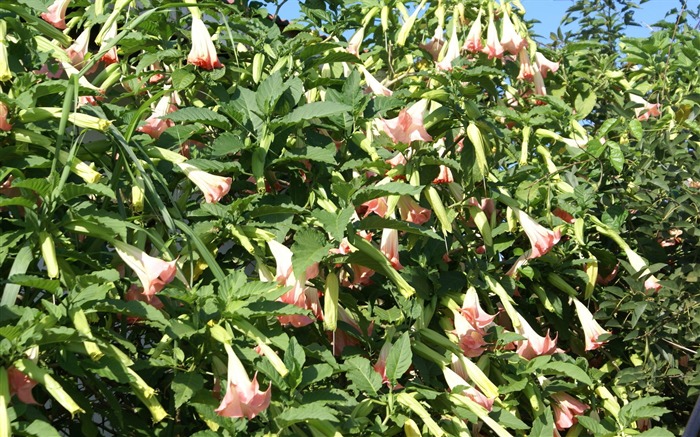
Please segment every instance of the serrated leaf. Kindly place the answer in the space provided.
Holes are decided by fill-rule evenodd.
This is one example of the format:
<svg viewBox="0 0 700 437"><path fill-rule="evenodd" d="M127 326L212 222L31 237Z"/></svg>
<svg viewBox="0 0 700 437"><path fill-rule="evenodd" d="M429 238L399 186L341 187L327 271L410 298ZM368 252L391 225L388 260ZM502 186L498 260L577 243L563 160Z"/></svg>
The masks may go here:
<svg viewBox="0 0 700 437"><path fill-rule="evenodd" d="M398 182L391 182L378 186L377 185L364 187L357 191L354 196L354 204L358 205L370 200L389 195L408 195L413 196L419 194L423 188L422 186L414 186L406 183Z"/></svg>
<svg viewBox="0 0 700 437"><path fill-rule="evenodd" d="M102 302L95 302L91 308L97 311L116 313L123 314L129 316L137 317L146 321L151 322L161 327L167 327L169 322L163 317L162 313L149 304L139 301L106 300Z"/></svg>
<svg viewBox="0 0 700 437"><path fill-rule="evenodd" d="M258 107L262 110L264 114L270 114L275 105L281 96L285 93L286 87L282 80L281 71L277 71L265 78L258 88L255 94Z"/></svg>
<svg viewBox="0 0 700 437"><path fill-rule="evenodd" d="M15 206L20 206L30 208L36 205L36 202L26 198L21 197L17 197L9 198L0 197L0 207Z"/></svg>
<svg viewBox="0 0 700 437"><path fill-rule="evenodd" d="M671 411L663 407L655 406L664 402L667 398L656 396L651 396L632 401L622 407L618 415L620 422L627 425L640 418L647 418L660 416Z"/></svg>
<svg viewBox="0 0 700 437"><path fill-rule="evenodd" d="M212 144L212 156L218 157L219 156L223 156L229 154L233 154L245 148L245 144L240 134L234 134L229 132L225 132L217 137Z"/></svg>
<svg viewBox="0 0 700 437"><path fill-rule="evenodd" d="M528 437L551 437L554 433L554 423L551 410L549 408L545 409L544 414L541 414L534 420L533 425L529 434L528 433Z"/></svg>
<svg viewBox="0 0 700 437"><path fill-rule="evenodd" d="M287 152L279 158L274 160L273 163L276 163L294 160L295 161L306 160L320 162L333 165L336 164L335 156L336 152L334 144L328 147L319 147L309 146L299 150L295 149Z"/></svg>
<svg viewBox="0 0 700 437"><path fill-rule="evenodd" d="M347 376L351 383L351 387L360 392L365 393L370 396L376 396L382 385L382 378L373 368L368 359L359 356L355 356L345 361L344 367L347 369Z"/></svg>
<svg viewBox="0 0 700 437"><path fill-rule="evenodd" d="M36 288L48 291L52 293L58 293L60 286L60 281L58 280L43 278L31 275L21 274L16 274L9 277L9 282L15 284L26 287Z"/></svg>
<svg viewBox="0 0 700 437"><path fill-rule="evenodd" d="M393 384L407 371L411 364L413 358L411 349L409 332L404 332L392 346L386 360L386 376Z"/></svg>
<svg viewBox="0 0 700 437"><path fill-rule="evenodd" d="M231 128L229 120L224 116L213 111L211 109L205 108L187 107L169 114L163 117L178 122L196 122L223 129L229 129Z"/></svg>
<svg viewBox="0 0 700 437"><path fill-rule="evenodd" d="M321 233L312 229L304 229L297 232L294 238L294 243L291 248L292 254L292 262L294 273L297 278L305 277L305 273L307 268L320 261L327 255L332 245L328 243L326 237Z"/></svg>
<svg viewBox="0 0 700 437"><path fill-rule="evenodd" d="M26 179L19 181L12 181L12 188L23 188L31 190L35 192L40 196L44 196L48 195L51 190L51 184L45 179L38 178L34 179Z"/></svg>
<svg viewBox="0 0 700 437"><path fill-rule="evenodd" d="M86 195L98 195L107 197L114 200L116 199L116 195L112 189L105 185L99 184L82 184L66 183L60 195L65 202L74 198Z"/></svg>
<svg viewBox="0 0 700 437"><path fill-rule="evenodd" d="M408 233L436 239L441 241L444 239L431 229L425 228L416 224L402 221L384 218L373 214L359 221L356 225L358 229L367 230L374 230L387 228L394 229Z"/></svg>
<svg viewBox="0 0 700 437"><path fill-rule="evenodd" d="M283 412L276 416L275 420L280 427L284 428L296 423L312 421L313 420L322 420L334 422L338 422L335 411L329 407L321 403L313 403L286 409Z"/></svg>
<svg viewBox="0 0 700 437"><path fill-rule="evenodd" d="M323 210L316 210L312 212L312 216L319 220L323 226L324 230L330 234L336 241L340 242L344 235L345 230L355 209L351 207L341 210L337 213L338 214Z"/></svg>
<svg viewBox="0 0 700 437"><path fill-rule="evenodd" d="M282 118L275 120L276 123L287 124L295 124L306 120L310 120L314 118L320 118L352 111L352 106L334 102L313 102L296 108L290 113Z"/></svg>
<svg viewBox="0 0 700 437"><path fill-rule="evenodd" d="M547 374L555 373L570 377L587 385L593 385L593 382L589 376L584 370L572 363L558 362L550 362L540 368L540 370Z"/></svg>
<svg viewBox="0 0 700 437"><path fill-rule="evenodd" d="M204 380L201 374L197 373L184 373L180 372L175 375L172 382L171 387L174 393L175 408L177 409L192 398L193 395L203 388L204 384Z"/></svg>
<svg viewBox="0 0 700 437"><path fill-rule="evenodd" d="M671 432L666 429L658 427L654 427L642 433L637 435L637 437L672 437L674 436Z"/></svg>
<svg viewBox="0 0 700 437"><path fill-rule="evenodd" d="M193 73L184 69L180 69L173 72L171 76L172 81L174 89L179 90L185 90L195 81L196 77Z"/></svg>

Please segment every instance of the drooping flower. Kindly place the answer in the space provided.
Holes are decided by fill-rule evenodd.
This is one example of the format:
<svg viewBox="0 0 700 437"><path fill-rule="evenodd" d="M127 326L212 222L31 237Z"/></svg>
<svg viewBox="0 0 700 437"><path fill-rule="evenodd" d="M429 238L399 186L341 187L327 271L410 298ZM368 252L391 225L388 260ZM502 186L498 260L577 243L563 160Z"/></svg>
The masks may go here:
<svg viewBox="0 0 700 437"><path fill-rule="evenodd" d="M4 103L0 102L0 130L5 131L9 131L12 129L12 125L8 122L8 117L9 109Z"/></svg>
<svg viewBox="0 0 700 437"><path fill-rule="evenodd" d="M517 348L516 352L522 357L528 360L543 355L550 355L557 352L558 350L556 346L556 337L553 339L549 337L549 331L544 338L536 333L524 318L519 313L518 316L520 323L514 330L525 338L525 340L519 340L515 342Z"/></svg>
<svg viewBox="0 0 700 437"><path fill-rule="evenodd" d="M157 309L162 309L164 306L161 300L155 295L148 295L144 293L142 288L137 286L136 284L132 284L123 298L127 301L141 301L146 303L152 306Z"/></svg>
<svg viewBox="0 0 700 437"><path fill-rule="evenodd" d="M403 153L400 152L390 159L386 160L385 162L391 165L392 169L398 166L399 165L406 165L408 161L407 160Z"/></svg>
<svg viewBox="0 0 700 437"><path fill-rule="evenodd" d="M202 170L195 166L184 162L186 163L177 163L178 166L185 174L203 193L207 203L215 203L228 193L231 187L232 178L213 175Z"/></svg>
<svg viewBox="0 0 700 437"><path fill-rule="evenodd" d="M485 330L471 323L462 311L453 311L455 330L452 332L458 337L459 345L466 357L474 358L480 356L484 352L487 345L484 339Z"/></svg>
<svg viewBox="0 0 700 437"><path fill-rule="evenodd" d="M388 259L394 269L399 270L404 267L400 264L399 257L398 230L394 229L386 228L383 230L380 245L380 250Z"/></svg>
<svg viewBox="0 0 700 437"><path fill-rule="evenodd" d="M155 139L159 138L162 133L169 127L174 126L174 121L162 117L177 110L177 106L173 103L173 94L161 97L151 115L145 120L145 124L139 127L137 131L145 133Z"/></svg>
<svg viewBox="0 0 700 437"><path fill-rule="evenodd" d="M234 418L243 418L252 419L263 411L268 408L271 400L271 383L266 391L260 391L256 372L251 382L243 365L231 347L226 345L228 357L227 384L226 393L220 405L215 411L220 416Z"/></svg>
<svg viewBox="0 0 700 437"><path fill-rule="evenodd" d="M498 36L497 30L492 16L490 16L488 25L487 30L487 40L486 47L482 48L482 52L488 55L488 59L499 58L503 56L504 49L499 41Z"/></svg>
<svg viewBox="0 0 700 437"><path fill-rule="evenodd" d="M483 198L479 202L475 197L471 197L467 200L467 204L470 206L479 208L486 216L490 223L494 218L494 214L496 213L495 202L490 198ZM469 221L467 224L468 226L472 227L476 226L472 217Z"/></svg>
<svg viewBox="0 0 700 437"><path fill-rule="evenodd" d="M596 349L605 343L602 341L598 341L599 336L603 334L611 334L602 328L597 322L592 314L584 304L577 299L574 299L577 314L583 329L585 338L585 350L588 351Z"/></svg>
<svg viewBox="0 0 700 437"><path fill-rule="evenodd" d="M444 30L441 24L438 24L435 31L433 36L428 43L420 44L419 47L425 50L430 54L434 61L437 61L440 53L444 44L443 32Z"/></svg>
<svg viewBox="0 0 700 437"><path fill-rule="evenodd" d="M462 315L469 321L471 325L479 329L485 330L488 327L492 325L496 315L490 315L484 311L481 307L476 289L471 286L466 292L461 311Z"/></svg>
<svg viewBox="0 0 700 437"><path fill-rule="evenodd" d="M112 64L118 62L118 58L117 49L115 45L106 52L101 59L105 64ZM106 46L106 42L116 37L117 33L117 25L115 20L111 25L104 35L102 42L102 47Z"/></svg>
<svg viewBox="0 0 700 437"><path fill-rule="evenodd" d="M201 18L192 16L192 27L191 31L192 37L192 47L187 59L187 63L209 70L216 68L220 68L223 66L218 59L217 53L210 35L206 26Z"/></svg>
<svg viewBox="0 0 700 437"><path fill-rule="evenodd" d="M333 354L337 356L341 355L344 348L348 346L358 345L360 341L355 337L362 332L358 323L342 306L338 306L338 319L352 327L356 331L356 336L355 336L351 335L339 325L337 327L334 331L328 332L333 348Z"/></svg>
<svg viewBox="0 0 700 437"><path fill-rule="evenodd" d="M387 359L390 353L393 346L391 341L388 337L381 349L377 361L373 367L376 372L382 377L383 383L393 389L396 388L403 388L400 384L393 386L392 385L386 374L386 369Z"/></svg>
<svg viewBox="0 0 700 437"><path fill-rule="evenodd" d="M76 38L72 45L65 50L66 54L70 59L71 64L76 67L80 68L83 64L87 53L90 40L90 27L88 27Z"/></svg>
<svg viewBox="0 0 700 437"><path fill-rule="evenodd" d="M534 69L534 78L533 78L535 86L535 94L543 96L547 95L547 92L546 87L544 83L543 77L541 73L539 68L535 68L537 69Z"/></svg>
<svg viewBox="0 0 700 437"><path fill-rule="evenodd" d="M442 60L436 64L438 69L444 71L451 71L453 67L452 66L452 62L459 57L460 52L460 48L457 33L457 23L455 18L452 25L452 33L448 45L447 51L444 56Z"/></svg>
<svg viewBox="0 0 700 437"><path fill-rule="evenodd" d="M634 251L628 247L624 247L625 252L630 264L635 271L637 273L641 272L641 276L646 278L644 283L645 289L650 290L658 291L662 287L657 278L653 275L651 273L647 266L646 262Z"/></svg>
<svg viewBox="0 0 700 437"><path fill-rule="evenodd" d="M357 56L359 53L359 49L364 37L365 28L361 27L356 31L348 42L347 51L349 53Z"/></svg>
<svg viewBox="0 0 700 437"><path fill-rule="evenodd" d="M643 121L647 120L651 117L657 117L661 115L659 109L661 104L652 104L647 101L641 97L635 94L630 94L630 100L635 103L643 106L640 108L634 108L635 114L638 120Z"/></svg>
<svg viewBox="0 0 700 437"><path fill-rule="evenodd" d="M535 60L539 70L543 78L546 78L548 72L556 73L560 67L559 63L548 60L545 56L538 52L535 52Z"/></svg>
<svg viewBox="0 0 700 437"><path fill-rule="evenodd" d="M554 401L552 405L554 412L555 425L558 430L562 431L571 427L577 422L576 415L581 415L590 407L567 393L556 393L551 396Z"/></svg>
<svg viewBox="0 0 700 437"><path fill-rule="evenodd" d="M55 27L61 30L66 29L65 17L66 11L69 4L71 0L56 0L48 7L48 11L41 14L41 18L43 19Z"/></svg>
<svg viewBox="0 0 700 437"><path fill-rule="evenodd" d="M387 201L386 197L380 197L363 203L360 208L366 208L363 218L367 217L369 214L374 213L381 217L385 217L387 213L388 209Z"/></svg>
<svg viewBox="0 0 700 437"><path fill-rule="evenodd" d="M400 143L409 144L413 141L419 140L424 141L431 141L432 138L425 129L423 119L423 113L426 109L427 101L423 99L414 104L408 109L402 109L397 117L389 120L380 119L380 126L395 143Z"/></svg>
<svg viewBox="0 0 700 437"><path fill-rule="evenodd" d="M360 69L363 73L368 86L372 92L376 95L391 96L393 92L380 83L366 68L360 66Z"/></svg>
<svg viewBox="0 0 700 437"><path fill-rule="evenodd" d="M493 406L494 400L487 397L475 387L470 384L461 376L450 368L445 367L443 370L443 374L447 383L447 384L451 391L458 387L463 387L461 394L485 408L486 410L491 411Z"/></svg>
<svg viewBox="0 0 700 437"><path fill-rule="evenodd" d="M500 42L502 47L513 55L515 55L525 46L526 42L516 31L508 13L504 12L502 19L502 36Z"/></svg>
<svg viewBox="0 0 700 437"><path fill-rule="evenodd" d="M421 207L411 196L400 196L398 203L398 209L402 220L419 225L423 224L429 220L431 216L431 210Z"/></svg>
<svg viewBox="0 0 700 437"><path fill-rule="evenodd" d="M444 165L439 165L439 171L438 175L433 181L434 184L441 184L450 183L454 182L454 178L452 172L450 168Z"/></svg>
<svg viewBox="0 0 700 437"><path fill-rule="evenodd" d="M158 258L152 257L141 250L135 247L115 239L114 244L117 253L120 257L134 272L138 277L142 284L144 290L143 293L148 296L153 296L157 293L162 290L164 286L172 281L176 274L177 268L175 260L168 262Z"/></svg>
<svg viewBox="0 0 700 437"><path fill-rule="evenodd" d="M532 246L532 249L528 259L533 259L541 256L547 253L561 238L560 230L552 231L540 225L531 218L531 217L521 210L516 210L516 214L519 221L526 233Z"/></svg>
<svg viewBox="0 0 700 437"><path fill-rule="evenodd" d="M479 10L477 17L474 22L473 22L462 49L474 53L479 52L483 50L484 48L481 37L482 31L482 10Z"/></svg>
<svg viewBox="0 0 700 437"><path fill-rule="evenodd" d="M16 395L20 401L26 404L39 404L34 398L32 392L33 387L37 385L37 382L31 379L31 378L12 366L7 369L8 382L9 382L11 395Z"/></svg>
<svg viewBox="0 0 700 437"><path fill-rule="evenodd" d="M278 299L279 301L305 309L311 310L318 319L322 317L320 302L318 298L318 292L315 288L306 286L306 279L312 279L318 275L318 264L315 263L306 270L302 277L296 278L293 270L291 250L277 241L271 240L268 244L276 263L276 272L275 279L281 286L292 286L293 288ZM306 315L295 314L286 316L279 316L278 319L282 324L290 324L296 327L301 327L313 323L312 319Z"/></svg>
<svg viewBox="0 0 700 437"><path fill-rule="evenodd" d="M518 57L520 65L519 75L517 77L518 80L533 81L534 77L534 69L531 63L527 48L523 47L518 54Z"/></svg>

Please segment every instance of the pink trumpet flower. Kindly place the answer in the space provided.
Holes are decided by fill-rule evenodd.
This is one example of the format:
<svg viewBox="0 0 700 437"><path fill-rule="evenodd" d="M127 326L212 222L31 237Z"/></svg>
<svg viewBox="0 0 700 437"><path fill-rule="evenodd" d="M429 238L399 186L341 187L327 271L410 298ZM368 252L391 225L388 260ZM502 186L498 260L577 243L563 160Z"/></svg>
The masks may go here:
<svg viewBox="0 0 700 437"><path fill-rule="evenodd" d="M447 383L447 384L451 391L458 387L463 387L461 394L485 408L486 410L491 411L493 406L494 400L487 397L481 392L466 381L464 377L447 367L443 369L443 374Z"/></svg>
<svg viewBox="0 0 700 437"><path fill-rule="evenodd" d="M463 304L461 310L462 315L468 320L470 324L478 329L485 329L492 325L496 315L490 315L481 308L477 291L472 286L466 292Z"/></svg>
<svg viewBox="0 0 700 437"><path fill-rule="evenodd" d="M399 270L403 269L403 267L400 263L399 258L398 230L394 229L385 228L382 232L380 247L380 251L387 257L394 269Z"/></svg>
<svg viewBox="0 0 700 437"><path fill-rule="evenodd" d="M519 74L517 77L518 80L523 80L532 82L534 79L534 71L526 46L520 50L518 56L520 67Z"/></svg>
<svg viewBox="0 0 700 437"><path fill-rule="evenodd" d="M429 42L425 44L421 44L419 47L425 50L430 54L434 61L437 61L439 55L444 45L443 32L443 28L441 25L437 25L434 35Z"/></svg>
<svg viewBox="0 0 700 437"><path fill-rule="evenodd" d="M539 68L535 68L537 69L534 69L534 74L535 94L538 95L544 96L548 94L547 93L546 87L544 83L543 77L541 73Z"/></svg>
<svg viewBox="0 0 700 437"><path fill-rule="evenodd" d="M423 119L423 113L426 109L427 101L423 99L414 104L408 109L402 109L397 117L389 120L380 119L380 126L395 143L409 144L413 141L431 141L432 138L425 129Z"/></svg>
<svg viewBox="0 0 700 437"><path fill-rule="evenodd" d="M380 83L366 68L361 68L362 73L363 72L367 85L372 92L376 95L381 96L392 96L393 92Z"/></svg>
<svg viewBox="0 0 700 437"><path fill-rule="evenodd" d="M407 160L403 153L399 152L399 153L390 159L386 160L385 162L391 165L392 169L398 166L399 165L406 165L408 161Z"/></svg>
<svg viewBox="0 0 700 437"><path fill-rule="evenodd" d="M200 18L192 16L192 27L191 31L192 37L192 47L187 59L187 63L209 70L216 68L220 68L223 66L218 59L217 53L210 35L204 22Z"/></svg>
<svg viewBox="0 0 700 437"><path fill-rule="evenodd" d="M381 376L385 384L389 385L390 383L386 375L386 361L391 350L392 345L391 341L387 340L382 347L377 361L373 367L376 372Z"/></svg>
<svg viewBox="0 0 700 437"><path fill-rule="evenodd" d="M630 248L625 248L625 253L628 259L630 264L636 273L642 272L642 276L646 276L644 286L646 290L651 290L658 291L662 287L657 278L653 275L651 273L647 266L646 262L634 251Z"/></svg>
<svg viewBox="0 0 700 437"><path fill-rule="evenodd" d="M526 45L526 41L518 34L508 14L504 12L502 20L502 36L500 42L502 47L513 55L515 55Z"/></svg>
<svg viewBox="0 0 700 437"><path fill-rule="evenodd" d="M638 120L643 121L647 120L651 117L657 117L661 115L659 109L661 104L652 104L647 101L641 97L634 94L630 94L630 100L635 103L644 107L634 109L636 116Z"/></svg>
<svg viewBox="0 0 700 437"><path fill-rule="evenodd" d="M9 131L12 129L12 125L8 122L8 117L9 109L4 103L0 102L0 130L5 131Z"/></svg>
<svg viewBox="0 0 700 437"><path fill-rule="evenodd" d="M66 11L69 4L71 0L56 0L48 7L48 11L41 14L41 18L43 19L55 27L62 30L66 28L65 17Z"/></svg>
<svg viewBox="0 0 700 437"><path fill-rule="evenodd" d="M216 203L224 196L228 193L231 187L232 178L213 175L204 171L193 165L185 163L177 163L178 166L185 174L203 193L207 203Z"/></svg>
<svg viewBox="0 0 700 437"><path fill-rule="evenodd" d="M458 58L460 53L460 48L457 33L457 24L455 19L452 28L452 33L450 39L448 43L448 48L442 60L436 64L438 69L444 71L451 71L453 67L452 66L452 62Z"/></svg>
<svg viewBox="0 0 700 437"><path fill-rule="evenodd" d="M143 292L148 298L152 298L154 295L162 290L166 284L170 283L174 278L176 274L177 268L175 260L168 262L158 258L152 257L141 250L135 247L117 240L113 242L117 253L120 257L134 272L138 277L142 284L143 288Z"/></svg>
<svg viewBox="0 0 700 437"><path fill-rule="evenodd" d="M381 217L385 217L388 211L388 206L386 197L380 197L363 203L361 206L362 208L366 208L363 218L367 217L369 214L374 213Z"/></svg>
<svg viewBox="0 0 700 437"><path fill-rule="evenodd" d="M349 53L358 56L359 54L359 49L364 37L365 28L363 27L356 31L348 42L347 51Z"/></svg>
<svg viewBox="0 0 700 437"><path fill-rule="evenodd" d="M345 347L349 346L358 345L359 343L358 339L348 333L342 328L339 325L336 330L328 333L333 347L333 354L337 356L341 355ZM338 319L352 327L358 336L362 332L358 323L345 309L338 305Z"/></svg>
<svg viewBox="0 0 700 437"><path fill-rule="evenodd" d="M72 45L68 47L65 51L69 58L72 65L78 68L80 68L84 62L84 59L87 53L90 40L90 28L88 27L76 38Z"/></svg>
<svg viewBox="0 0 700 437"><path fill-rule="evenodd" d="M421 207L414 199L409 196L400 196L398 203L398 209L401 217L404 221L418 225L420 225L428 221L431 216L431 210Z"/></svg>
<svg viewBox="0 0 700 437"><path fill-rule="evenodd" d="M145 133L155 139L159 138L162 133L169 127L174 126L174 122L172 120L163 118L164 116L177 110L177 107L174 103L174 98L172 94L161 97L151 115L146 120L144 125L139 127L137 131Z"/></svg>
<svg viewBox="0 0 700 437"><path fill-rule="evenodd" d="M548 60L545 56L538 52L535 52L535 60L541 74L543 78L546 78L548 72L556 73L560 67L559 63Z"/></svg>
<svg viewBox="0 0 700 437"><path fill-rule="evenodd" d="M101 59L105 64L112 64L118 62L118 58L117 49L115 45L106 52ZM116 22L113 22L109 29L105 32L103 40L102 46L106 45L106 41L108 41L116 37L117 33L117 26Z"/></svg>
<svg viewBox="0 0 700 437"><path fill-rule="evenodd" d="M554 412L555 423L557 430L562 431L571 427L577 422L576 415L581 415L590 407L567 393L556 393L551 396L554 401L552 405Z"/></svg>
<svg viewBox="0 0 700 437"><path fill-rule="evenodd" d="M524 212L520 210L516 210L517 217L528 237L532 246L532 249L528 259L532 259L537 258L547 253L561 238L560 230L552 231L540 225Z"/></svg>
<svg viewBox="0 0 700 437"><path fill-rule="evenodd" d="M478 327L471 323L462 311L454 311L454 320L455 330L452 332L458 337L459 345L466 357L474 358L480 356L485 350L487 344L483 337L485 333L484 329Z"/></svg>
<svg viewBox="0 0 700 437"><path fill-rule="evenodd" d="M477 17L473 23L471 28L468 34L462 49L470 52L475 53L482 51L484 48L481 37L482 31L482 11L480 10Z"/></svg>
<svg viewBox="0 0 700 437"><path fill-rule="evenodd" d="M439 171L438 175L433 181L434 184L441 184L450 183L454 182L454 178L452 172L450 168L444 165L439 165Z"/></svg>
<svg viewBox="0 0 700 437"><path fill-rule="evenodd" d="M499 58L503 56L504 49L498 39L497 29L496 28L492 17L490 17L489 22L487 29L487 40L486 47L482 48L482 52L488 55L488 59Z"/></svg>
<svg viewBox="0 0 700 437"><path fill-rule="evenodd" d="M33 387L38 383L14 367L10 367L7 369L7 373L10 389L10 395L16 395L20 401L26 404L38 404L34 398L32 392Z"/></svg>
<svg viewBox="0 0 700 437"><path fill-rule="evenodd" d="M604 341L598 341L599 336L603 334L610 334L610 332L606 331L598 324L593 315L584 304L577 299L574 299L577 314L583 329L585 338L585 350L588 351L596 349L605 343Z"/></svg>
<svg viewBox="0 0 700 437"><path fill-rule="evenodd" d="M308 268L301 278L296 278L293 271L292 258L292 253L290 249L275 240L267 241L276 263L276 274L275 279L281 286L293 286L291 290L280 297L279 301L293 305L303 309L311 310L317 318L322 318L320 303L318 297L318 291L314 288L305 286L307 279L312 279L318 275L318 264L314 264ZM314 323L310 317L303 315L290 315L288 316L279 316L278 319L282 324L290 324L296 327L301 327Z"/></svg>
<svg viewBox="0 0 700 437"><path fill-rule="evenodd" d="M256 372L251 382L243 365L231 347L226 345L228 357L227 384L226 393L220 405L215 411L220 416L234 418L243 418L252 419L268 408L271 400L271 383L268 387L266 391L260 391Z"/></svg>
<svg viewBox="0 0 700 437"><path fill-rule="evenodd" d="M517 353L522 357L528 360L543 355L550 355L560 351L556 346L556 337L552 340L549 336L549 331L544 338L536 333L524 318L519 313L518 316L520 325L515 329L517 333L525 337L525 340L520 340L516 341Z"/></svg>

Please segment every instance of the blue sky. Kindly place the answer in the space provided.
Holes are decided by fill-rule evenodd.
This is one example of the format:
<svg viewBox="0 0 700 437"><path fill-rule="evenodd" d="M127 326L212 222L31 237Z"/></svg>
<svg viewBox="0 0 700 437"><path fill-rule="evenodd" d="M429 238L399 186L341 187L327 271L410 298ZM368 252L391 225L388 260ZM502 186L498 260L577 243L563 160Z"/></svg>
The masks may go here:
<svg viewBox="0 0 700 437"><path fill-rule="evenodd" d="M556 30L567 8L573 4L573 0L520 0L526 9L526 18L540 20L535 26L535 32L543 37L543 41L548 41L550 33ZM651 32L648 26L656 22L663 19L667 11L675 7L679 7L679 2L675 0L651 0L642 5L635 15L638 21L647 26L628 28L627 35L633 37L641 37L648 36ZM280 16L285 19L293 19L299 15L299 1L290 0L281 9ZM267 7L272 10L272 5Z"/></svg>

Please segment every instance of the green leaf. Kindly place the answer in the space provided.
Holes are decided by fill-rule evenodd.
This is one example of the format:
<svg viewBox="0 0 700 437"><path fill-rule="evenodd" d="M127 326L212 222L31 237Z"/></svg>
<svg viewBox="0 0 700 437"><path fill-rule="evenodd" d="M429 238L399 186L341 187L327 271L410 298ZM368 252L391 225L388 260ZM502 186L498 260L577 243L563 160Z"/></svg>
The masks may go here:
<svg viewBox="0 0 700 437"><path fill-rule="evenodd" d="M207 125L224 129L229 129L231 128L229 120L224 116L213 111L211 109L205 108L187 107L174 112L163 117L178 122L198 122Z"/></svg>
<svg viewBox="0 0 700 437"><path fill-rule="evenodd" d="M12 181L12 188L23 188L31 190L37 193L38 195L43 197L48 195L52 188L51 184L45 179L35 178L37 179L26 179L19 181Z"/></svg>
<svg viewBox="0 0 700 437"><path fill-rule="evenodd" d="M39 437L59 437L60 435L56 429L48 423L40 420L34 420L24 431L27 435Z"/></svg>
<svg viewBox="0 0 700 437"><path fill-rule="evenodd" d="M65 201L78 197L86 195L95 195L104 196L114 200L116 200L116 196L113 190L106 185L98 184L82 184L66 183L63 187L61 194L61 198Z"/></svg>
<svg viewBox="0 0 700 437"><path fill-rule="evenodd" d="M497 409L497 407L488 415L492 418L498 423L507 428L518 430L526 430L530 428L530 427L517 417L511 413L507 410L503 409Z"/></svg>
<svg viewBox="0 0 700 437"><path fill-rule="evenodd" d="M373 368L368 359L359 356L355 356L345 361L344 367L347 371L347 376L351 383L350 387L361 393L365 393L370 396L376 396L382 385L382 378Z"/></svg>
<svg viewBox="0 0 700 437"><path fill-rule="evenodd" d="M554 423L551 410L548 408L544 410L544 414L541 414L534 420L533 425L529 434L528 433L528 437L551 437L554 433Z"/></svg>
<svg viewBox="0 0 700 437"><path fill-rule="evenodd" d="M334 165L336 164L335 156L336 152L334 144L327 147L320 147L308 146L302 149L297 149L289 150L279 158L275 159L272 163L277 163L281 162L306 160L324 163Z"/></svg>
<svg viewBox="0 0 700 437"><path fill-rule="evenodd" d="M17 285L45 290L55 294L60 290L60 281L56 280L43 278L31 275L21 274L15 274L7 278L9 282Z"/></svg>
<svg viewBox="0 0 700 437"><path fill-rule="evenodd" d="M320 261L327 255L329 250L333 246L327 242L326 237L321 233L312 229L302 229L295 234L294 243L291 248L292 254L292 261L295 277L299 278L304 277L307 268Z"/></svg>
<svg viewBox="0 0 700 437"><path fill-rule="evenodd" d="M354 198L354 204L359 205L367 201L381 197L391 195L408 195L413 196L419 194L423 188L422 186L414 186L406 183L398 182L390 182L385 184L377 186L377 185L363 187L356 192Z"/></svg>
<svg viewBox="0 0 700 437"><path fill-rule="evenodd" d="M351 207L344 208L337 213L333 213L325 210L316 210L312 212L312 216L321 222L325 231L329 233L336 241L340 242L344 235L345 230L355 209Z"/></svg>
<svg viewBox="0 0 700 437"><path fill-rule="evenodd" d="M29 266L33 258L32 250L27 244L18 251L9 273L8 278L17 275L24 274ZM14 306L16 302L21 285L12 283L7 283L4 288L2 296L0 300L0 306Z"/></svg>
<svg viewBox="0 0 700 437"><path fill-rule="evenodd" d="M637 140L641 140L643 138L644 134L642 123L641 123L638 119L634 118L630 120L628 125L630 132Z"/></svg>
<svg viewBox="0 0 700 437"><path fill-rule="evenodd" d="M287 427L293 424L301 422L306 422L314 420L324 420L334 422L339 422L335 415L337 413L329 407L321 403L312 403L297 407L285 409L283 412L276 416L275 420L281 428Z"/></svg>
<svg viewBox="0 0 700 437"><path fill-rule="evenodd" d="M594 92L590 91L588 95L583 99L580 94L577 94L574 105L576 110L576 117L578 120L582 120L586 118L594 108L596 103L597 96Z"/></svg>
<svg viewBox="0 0 700 437"><path fill-rule="evenodd" d="M193 73L185 69L180 69L173 72L171 76L172 81L174 89L179 90L186 90L195 81L196 77Z"/></svg>
<svg viewBox="0 0 700 437"><path fill-rule="evenodd" d="M618 415L620 422L626 426L638 419L645 418L658 417L671 411L663 407L655 406L664 402L669 398L658 397L660 396L651 396L645 398L637 399L623 406Z"/></svg>
<svg viewBox="0 0 700 437"><path fill-rule="evenodd" d="M422 236L442 241L444 239L431 229L420 226L413 223L385 218L372 214L356 223L357 229L368 230L374 230L387 228L394 229L408 233Z"/></svg>
<svg viewBox="0 0 700 437"><path fill-rule="evenodd" d="M407 371L411 364L413 356L412 355L409 332L404 332L392 346L386 360L386 376L393 384Z"/></svg>
<svg viewBox="0 0 700 437"><path fill-rule="evenodd" d="M306 356L303 347L298 342L295 337L291 337L287 348L284 355L284 363L289 371L287 377L290 388L294 389L301 383L303 366L306 361Z"/></svg>
<svg viewBox="0 0 700 437"><path fill-rule="evenodd" d="M671 432L666 429L658 427L654 427L642 433L637 435L637 437L672 437L674 436Z"/></svg>
<svg viewBox="0 0 700 437"><path fill-rule="evenodd" d="M178 409L185 403L191 399L194 394L203 388L204 384L204 380L201 374L197 373L187 373L179 372L174 376L171 386L174 393L175 408Z"/></svg>
<svg viewBox="0 0 700 437"><path fill-rule="evenodd" d="M404 297L408 298L415 294L415 290L393 267L384 254L371 243L354 234L349 234L348 239L350 244L356 247L358 251L351 254L347 260L350 263L356 263L370 268L382 274L392 280Z"/></svg>
<svg viewBox="0 0 700 437"><path fill-rule="evenodd" d="M540 370L547 374L559 374L570 377L587 385L592 386L593 382L587 373L582 369L574 364L556 361L554 362L550 362L540 367Z"/></svg>
<svg viewBox="0 0 700 437"><path fill-rule="evenodd" d="M585 428L592 432L596 437L609 436L615 435L615 431L611 431L606 428L602 425L600 421L587 416L582 415L578 417L578 423Z"/></svg>
<svg viewBox="0 0 700 437"><path fill-rule="evenodd" d="M295 124L306 120L310 120L314 118L321 118L348 112L352 110L351 106L339 103L331 102L314 102L295 108L290 114L274 121L283 124Z"/></svg>
<svg viewBox="0 0 700 437"><path fill-rule="evenodd" d="M609 159L610 163L617 172L621 173L624 167L625 159L624 155L618 143L611 142L606 143L609 150Z"/></svg>
<svg viewBox="0 0 700 437"><path fill-rule="evenodd" d="M258 106L263 113L267 115L271 114L273 109L279 99L284 93L287 87L282 80L281 72L278 70L269 76L261 83L256 92L255 95Z"/></svg>
<svg viewBox="0 0 700 437"><path fill-rule="evenodd" d="M245 144L240 134L234 134L229 132L225 132L217 137L212 144L212 155L216 157L237 153L239 151L245 148Z"/></svg>

